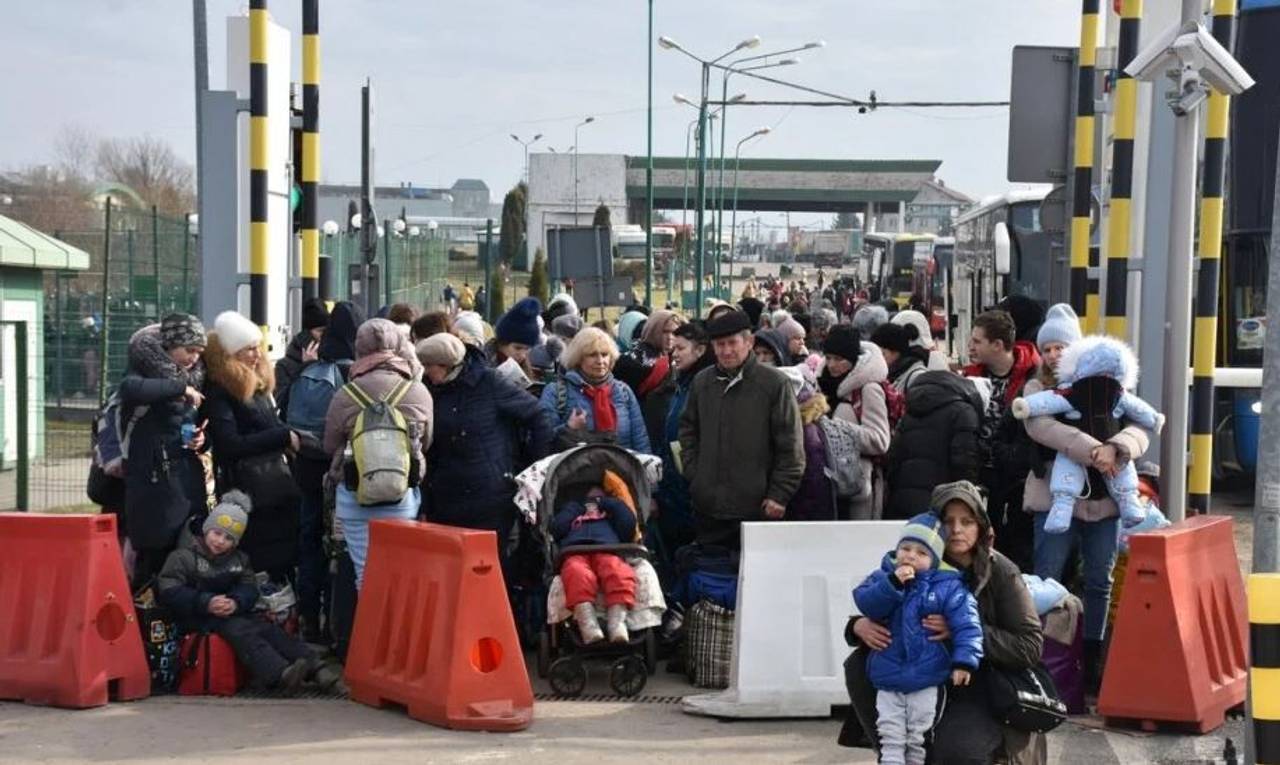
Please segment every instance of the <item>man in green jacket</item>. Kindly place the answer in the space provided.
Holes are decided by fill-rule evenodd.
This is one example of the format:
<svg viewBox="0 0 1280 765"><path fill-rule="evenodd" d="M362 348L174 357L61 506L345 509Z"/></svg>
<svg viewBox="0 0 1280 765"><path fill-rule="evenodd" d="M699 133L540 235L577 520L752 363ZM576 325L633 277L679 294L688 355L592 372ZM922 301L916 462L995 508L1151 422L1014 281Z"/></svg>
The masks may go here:
<svg viewBox="0 0 1280 765"><path fill-rule="evenodd" d="M717 364L700 372L694 380L680 424L679 438L682 472L690 483L698 542L740 548L739 529L741 522L783 518L786 506L798 488L806 466L799 408L787 378L781 371L755 362L749 318L742 311L734 310L719 315L707 325Z"/></svg>

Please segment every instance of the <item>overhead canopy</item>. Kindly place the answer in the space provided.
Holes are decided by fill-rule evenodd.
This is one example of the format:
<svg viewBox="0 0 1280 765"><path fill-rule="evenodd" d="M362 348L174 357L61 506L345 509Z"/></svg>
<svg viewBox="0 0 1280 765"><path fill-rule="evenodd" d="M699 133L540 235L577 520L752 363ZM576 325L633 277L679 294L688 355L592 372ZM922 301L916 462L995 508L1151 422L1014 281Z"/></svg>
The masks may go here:
<svg viewBox="0 0 1280 765"><path fill-rule="evenodd" d="M89 253L43 233L19 221L0 215L0 266L86 270L89 266Z"/></svg>

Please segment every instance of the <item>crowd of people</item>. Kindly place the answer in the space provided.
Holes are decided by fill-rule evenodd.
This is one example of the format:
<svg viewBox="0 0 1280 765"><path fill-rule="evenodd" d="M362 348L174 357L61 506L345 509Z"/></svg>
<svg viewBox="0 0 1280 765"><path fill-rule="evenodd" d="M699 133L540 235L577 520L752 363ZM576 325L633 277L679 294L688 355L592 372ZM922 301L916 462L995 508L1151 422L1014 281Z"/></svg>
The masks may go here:
<svg viewBox="0 0 1280 765"><path fill-rule="evenodd" d="M663 468L643 530L666 588L681 588L680 549L737 553L743 521L901 520L903 540L854 595L859 611L845 635L855 649L846 667L854 715L841 738L867 737L891 761L917 761L922 734L931 729L936 762L1045 762L1044 737L1003 726L983 699L982 677L990 666L1013 671L1040 661L1042 626L1021 572L1078 585L1083 597L1085 676L1097 691L1122 509L1107 482L1144 454L1150 433L1128 420L1101 439L1063 416L1015 417L1014 400L1059 387L1058 364L1082 335L1072 309L1015 298L975 318L965 367L954 366L935 341L935 318L887 300L873 303L850 279L750 282L735 304L710 300L705 320L633 305L616 320L589 324L569 293L519 300L491 326L454 294L438 311L393 304L371 319L353 302L305 304L300 331L273 365L260 329L235 311L219 314L208 332L195 317L176 313L138 331L129 342L129 367L99 425L92 485L119 481L108 507L120 513L135 586L157 577L172 603L192 622L219 621L262 684L293 687L316 669L294 643L242 624L255 595L252 571L296 588L302 640L342 644L342 619L333 616L339 588L328 565L336 548L359 590L368 554L369 520L407 517L495 533L510 583L526 535L517 522L515 475L541 458L582 443L608 443L660 458ZM599 494L555 517L556 535L614 540L632 533L636 521ZM1049 469L1060 454L1092 478L1071 502L1069 528L1045 527L1054 497ZM611 558L573 565L574 583L625 580ZM609 638L619 635L616 605L628 601L623 585L611 585ZM579 623L596 640L602 633L593 616Z"/></svg>

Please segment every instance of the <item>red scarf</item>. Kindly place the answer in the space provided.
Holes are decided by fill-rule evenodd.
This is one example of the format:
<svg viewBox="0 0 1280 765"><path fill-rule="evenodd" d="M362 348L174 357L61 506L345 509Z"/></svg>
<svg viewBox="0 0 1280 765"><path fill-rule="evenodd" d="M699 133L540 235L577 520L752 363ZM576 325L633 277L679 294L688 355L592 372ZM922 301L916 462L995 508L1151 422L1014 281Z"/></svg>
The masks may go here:
<svg viewBox="0 0 1280 765"><path fill-rule="evenodd" d="M670 361L666 354L660 354L656 360L649 373L636 391L637 396L643 397L658 387L668 376L670 369Z"/></svg>
<svg viewBox="0 0 1280 765"><path fill-rule="evenodd" d="M617 428L617 415L612 399L613 383L608 382L595 386L584 384L581 389L583 393L591 402L595 432L615 432Z"/></svg>

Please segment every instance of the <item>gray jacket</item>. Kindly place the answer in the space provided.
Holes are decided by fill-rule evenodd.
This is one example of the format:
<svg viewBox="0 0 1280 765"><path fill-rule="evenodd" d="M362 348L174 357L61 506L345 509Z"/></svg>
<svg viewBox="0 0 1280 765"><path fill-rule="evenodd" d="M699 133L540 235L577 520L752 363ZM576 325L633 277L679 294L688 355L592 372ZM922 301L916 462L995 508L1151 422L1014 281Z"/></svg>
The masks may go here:
<svg viewBox="0 0 1280 765"><path fill-rule="evenodd" d="M706 368L695 377L679 428L682 471L689 483L695 512L722 520L764 520L762 505L766 498L786 506L798 488L805 468L802 428L798 405L787 377L779 370L760 364L750 355L734 377L727 376L717 367Z"/></svg>

